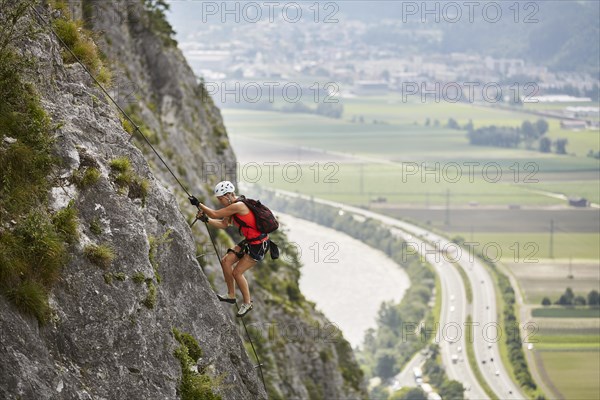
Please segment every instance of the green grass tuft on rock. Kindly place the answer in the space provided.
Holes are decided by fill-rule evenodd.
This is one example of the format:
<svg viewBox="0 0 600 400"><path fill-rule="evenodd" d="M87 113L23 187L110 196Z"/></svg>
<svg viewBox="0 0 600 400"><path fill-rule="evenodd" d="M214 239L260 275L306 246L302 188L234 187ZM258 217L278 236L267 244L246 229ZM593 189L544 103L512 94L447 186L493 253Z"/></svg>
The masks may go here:
<svg viewBox="0 0 600 400"><path fill-rule="evenodd" d="M56 212L52 217L52 223L65 242L72 244L76 242L79 238L79 234L77 230L78 225L77 214L77 210L74 206L74 201L71 201L67 207Z"/></svg>
<svg viewBox="0 0 600 400"><path fill-rule="evenodd" d="M197 342L191 335L181 332L174 327L172 331L175 338L180 345L174 352L174 356L180 361L182 372L178 387L178 393L182 400L221 400L221 396L214 393L222 381L224 377L213 378L201 370L197 372L193 369L202 354L202 350Z"/></svg>
<svg viewBox="0 0 600 400"><path fill-rule="evenodd" d="M115 254L113 249L106 245L89 245L84 248L84 255L94 264L104 269L108 269L115 258Z"/></svg>

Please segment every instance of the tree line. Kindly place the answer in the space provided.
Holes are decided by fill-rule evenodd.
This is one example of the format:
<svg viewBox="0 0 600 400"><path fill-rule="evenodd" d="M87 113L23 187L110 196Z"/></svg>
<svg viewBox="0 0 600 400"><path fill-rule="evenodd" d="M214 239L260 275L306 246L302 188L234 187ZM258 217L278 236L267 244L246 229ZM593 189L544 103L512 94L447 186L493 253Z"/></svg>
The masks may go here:
<svg viewBox="0 0 600 400"><path fill-rule="evenodd" d="M592 306L596 306L600 305L600 296L598 290L592 290L587 294L587 299L581 295L576 295L570 287L567 287L565 291L554 303L555 305L570 306L576 305L582 306L586 305ZM542 300L541 305L548 306L552 304L550 298L546 296Z"/></svg>
<svg viewBox="0 0 600 400"><path fill-rule="evenodd" d="M520 127L511 127L491 125L475 129L471 120L462 127L454 118L449 118L446 127L458 130L466 130L470 145L481 146L487 146L507 148L520 148L523 144L526 149L531 150L536 149L543 153L550 153L554 150L555 154L567 154L567 148L568 140L564 138L559 138L553 141L545 134L548 132L549 124L545 119L539 119L535 122L527 121L523 121Z"/></svg>

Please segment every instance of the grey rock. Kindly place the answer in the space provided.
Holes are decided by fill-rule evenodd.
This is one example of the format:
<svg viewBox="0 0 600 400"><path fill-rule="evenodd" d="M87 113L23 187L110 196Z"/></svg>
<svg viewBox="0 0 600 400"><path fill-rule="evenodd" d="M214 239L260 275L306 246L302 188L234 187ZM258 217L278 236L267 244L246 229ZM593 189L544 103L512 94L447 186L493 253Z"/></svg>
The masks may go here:
<svg viewBox="0 0 600 400"><path fill-rule="evenodd" d="M194 336L204 352L195 369L224 379L217 391L227 400L268 398L260 378L244 345L245 333L231 310L218 302L207 276L221 277L217 257L204 257L203 269L196 260L196 241L208 243L208 236L197 226L192 233L187 220L193 213L181 188L137 133L132 139L123 128L116 109L78 64L64 65L57 40L47 31L26 40L21 48L34 59L38 73L29 76L54 124L61 124L56 134L56 153L64 162L57 176L69 176L75 169L93 166L101 171L100 181L92 187L80 190L71 185L66 192L75 199L82 242L72 247L71 259L49 296L54 318L44 326L19 312L0 295L0 399L176 399L181 368L173 353L178 346L171 332L173 327ZM205 163L234 166L236 161L218 108L202 94L198 82L177 47L165 47L161 37L152 32L140 1L110 1L90 1L94 15L89 20L118 80L111 93L123 108L134 110L158 139L155 146L192 192L210 201L212 185L225 176L202 176ZM352 388L342 375L335 343L310 334L311 324L326 326L330 323L307 304L299 304L291 313L271 298L286 296L285 291L274 296L258 286L249 272L256 307L247 321L259 328L264 341L259 350L269 387L283 398L304 399L312 395L309 382L316 386L324 398L366 398L364 386ZM145 204L120 192L110 176L110 160L124 156L130 159L134 173L150 183ZM117 256L107 272L93 265L83 255L84 244L110 244ZM146 284L137 284L130 278L141 271L156 287L156 303L153 309L140 304L150 292ZM159 245L154 258L161 278L159 283L149 258L150 237L159 238L169 232L169 242ZM303 333L298 337L271 336L264 327L274 323L280 327L296 327ZM281 288L284 282L297 281L300 274L289 265L276 272ZM127 279L106 284L103 273L124 273ZM88 231L91 222L99 219L103 233L97 237ZM75 15L83 15L80 2L70 3ZM328 361L318 355L324 352L332 355ZM235 181L235 171L225 178ZM57 206L65 202L54 199Z"/></svg>

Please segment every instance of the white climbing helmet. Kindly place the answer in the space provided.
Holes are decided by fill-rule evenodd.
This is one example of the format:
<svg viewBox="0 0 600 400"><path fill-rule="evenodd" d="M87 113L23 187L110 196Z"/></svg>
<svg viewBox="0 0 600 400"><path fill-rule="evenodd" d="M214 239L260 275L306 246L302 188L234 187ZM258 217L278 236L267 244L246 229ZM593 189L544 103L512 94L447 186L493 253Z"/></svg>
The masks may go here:
<svg viewBox="0 0 600 400"><path fill-rule="evenodd" d="M229 181L224 181L220 182L215 186L214 193L217 197L222 196L228 193L231 193L235 191L235 188L233 184Z"/></svg>

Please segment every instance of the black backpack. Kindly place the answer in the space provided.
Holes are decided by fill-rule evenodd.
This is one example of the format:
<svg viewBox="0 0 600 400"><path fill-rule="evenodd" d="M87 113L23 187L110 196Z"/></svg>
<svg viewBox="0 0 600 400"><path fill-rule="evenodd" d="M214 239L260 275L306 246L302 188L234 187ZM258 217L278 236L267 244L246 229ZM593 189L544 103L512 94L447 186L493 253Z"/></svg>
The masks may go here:
<svg viewBox="0 0 600 400"><path fill-rule="evenodd" d="M250 210L254 214L256 221L258 231L265 234L271 233L279 228L279 223L269 208L262 204L259 200L247 199L243 196L239 196L238 201L242 201ZM248 227L247 225L235 215L233 217L240 226Z"/></svg>

